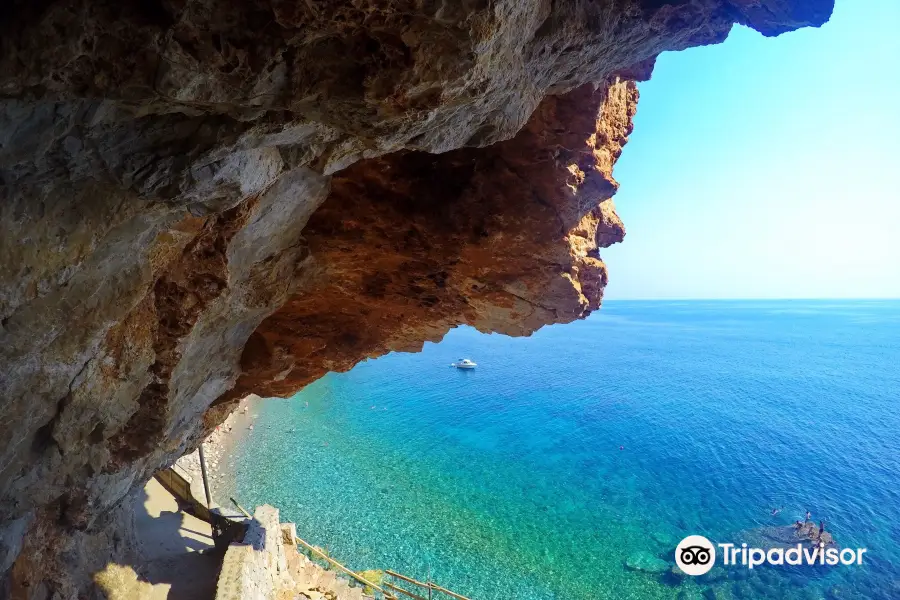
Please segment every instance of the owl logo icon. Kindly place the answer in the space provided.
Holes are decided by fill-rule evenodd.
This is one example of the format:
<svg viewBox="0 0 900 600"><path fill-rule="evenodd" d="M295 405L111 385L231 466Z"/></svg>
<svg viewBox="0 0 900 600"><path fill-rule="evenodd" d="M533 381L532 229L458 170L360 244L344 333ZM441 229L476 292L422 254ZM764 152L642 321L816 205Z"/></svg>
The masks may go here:
<svg viewBox="0 0 900 600"><path fill-rule="evenodd" d="M688 575L693 576L703 575L711 570L715 563L715 545L705 537L697 535L692 535L683 539L676 547L675 556L676 563L681 570Z"/></svg>

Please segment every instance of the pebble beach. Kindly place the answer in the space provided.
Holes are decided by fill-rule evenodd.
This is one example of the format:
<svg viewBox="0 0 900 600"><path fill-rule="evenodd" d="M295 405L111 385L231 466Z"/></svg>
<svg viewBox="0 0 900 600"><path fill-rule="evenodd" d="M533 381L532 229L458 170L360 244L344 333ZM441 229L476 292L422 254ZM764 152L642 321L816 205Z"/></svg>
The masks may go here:
<svg viewBox="0 0 900 600"><path fill-rule="evenodd" d="M241 400L236 410L204 440L203 445L212 497L215 504L222 505L230 505L228 491L232 489L234 460L233 454L242 440L254 427L254 422L258 415L261 397L251 394ZM199 450L195 451L180 458L176 464L187 472L191 477L195 495L203 498L202 478L199 455Z"/></svg>

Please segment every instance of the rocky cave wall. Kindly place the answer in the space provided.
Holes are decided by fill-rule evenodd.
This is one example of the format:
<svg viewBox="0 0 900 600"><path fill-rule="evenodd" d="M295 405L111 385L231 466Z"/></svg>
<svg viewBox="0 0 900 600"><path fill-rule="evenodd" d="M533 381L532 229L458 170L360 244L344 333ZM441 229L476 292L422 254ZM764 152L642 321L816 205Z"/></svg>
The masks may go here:
<svg viewBox="0 0 900 600"><path fill-rule="evenodd" d="M72 598L94 594L90 576L111 561L130 561L129 496L155 471L188 450L248 392L285 397L320 376L392 350L415 350L459 324L515 335L584 317L599 306L608 276L598 250L624 238L611 199L617 187L611 171L629 135L637 100L636 80L648 78L658 53L722 41L735 22L769 35L824 23L833 0L365 0L313 2L290 0L13 0L0 7L0 423L0 593L23 598Z"/></svg>

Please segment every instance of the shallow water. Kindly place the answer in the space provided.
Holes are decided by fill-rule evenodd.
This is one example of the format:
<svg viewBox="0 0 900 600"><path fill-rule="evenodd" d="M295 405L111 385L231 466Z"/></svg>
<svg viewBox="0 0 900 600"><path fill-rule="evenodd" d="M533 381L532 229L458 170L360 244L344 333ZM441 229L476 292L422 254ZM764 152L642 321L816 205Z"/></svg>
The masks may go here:
<svg viewBox="0 0 900 600"><path fill-rule="evenodd" d="M272 503L297 524L299 534L356 569L387 568L434 581L476 599L694 598L701 593L740 598L900 598L900 301L611 302L585 322L545 328L527 340L480 334L467 328L452 331L441 344L427 344L420 354L393 354L323 378L289 401L267 401L235 462L235 493L244 505ZM687 534L700 534L719 542L739 542L756 528L790 524L808 509L816 521L823 518L841 546L869 548L863 567L736 569L717 582L629 571L623 561L642 549L671 563L675 543ZM479 369L464 372L447 366L461 355L477 360Z"/></svg>

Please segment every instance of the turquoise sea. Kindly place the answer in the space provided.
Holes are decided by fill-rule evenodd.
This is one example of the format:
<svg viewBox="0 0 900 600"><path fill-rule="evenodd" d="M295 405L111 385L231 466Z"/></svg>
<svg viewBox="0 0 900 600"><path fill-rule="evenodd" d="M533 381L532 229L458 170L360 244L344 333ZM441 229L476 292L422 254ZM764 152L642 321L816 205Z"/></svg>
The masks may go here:
<svg viewBox="0 0 900 600"><path fill-rule="evenodd" d="M287 401L268 400L234 459L235 493L244 505L274 504L297 525L299 535L355 569L387 568L436 582L477 600L713 598L806 599L900 599L900 301L609 301L586 321L545 328L529 338L511 338L459 328L417 354L393 354L361 364L346 374L330 374ZM674 545L687 534L700 534L718 542L750 540L764 530L802 518L807 509L827 526L842 547L867 547L863 566L715 569L709 578L687 578L629 570L624 561L639 554L673 562ZM480 365L470 373L448 367L458 357L470 357Z"/></svg>

